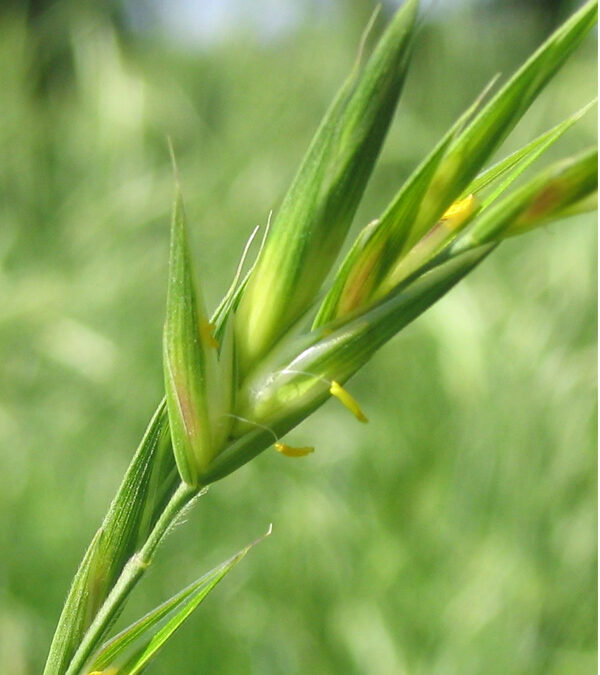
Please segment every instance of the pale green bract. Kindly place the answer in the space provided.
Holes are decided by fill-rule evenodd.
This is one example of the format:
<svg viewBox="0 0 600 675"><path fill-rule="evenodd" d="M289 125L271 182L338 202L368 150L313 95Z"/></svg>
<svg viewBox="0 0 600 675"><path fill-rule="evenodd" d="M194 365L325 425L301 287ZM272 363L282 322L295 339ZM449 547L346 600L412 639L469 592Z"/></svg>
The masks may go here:
<svg viewBox="0 0 600 675"><path fill-rule="evenodd" d="M210 484L230 474L270 446L291 457L307 455L313 447L291 448L280 439L333 395L361 422L367 419L343 384L384 344L476 267L504 239L569 215L597 208L597 150L591 149L542 169L513 189L515 181L587 111L587 107L488 169L485 163L597 21L597 0L590 1L565 22L485 104L487 90L459 119L404 184L381 215L363 228L326 289L321 288L338 256L375 163L400 96L416 34L417 0L408 0L391 21L366 63L359 61L329 109L249 271L242 274L247 248L233 283L211 320L206 314L189 247L182 193L177 185L173 215L167 309L163 345L166 396L157 409L100 529L95 535L73 581L58 624L44 674L139 673L219 581L248 552L248 547L111 639L106 636L127 597L151 563L157 548L175 521Z"/></svg>

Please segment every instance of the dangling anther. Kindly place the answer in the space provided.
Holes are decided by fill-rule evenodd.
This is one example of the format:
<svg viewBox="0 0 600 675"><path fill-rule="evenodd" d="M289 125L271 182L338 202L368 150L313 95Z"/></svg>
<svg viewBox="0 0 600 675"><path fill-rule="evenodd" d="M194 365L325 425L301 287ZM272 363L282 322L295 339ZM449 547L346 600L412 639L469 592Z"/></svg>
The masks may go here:
<svg viewBox="0 0 600 675"><path fill-rule="evenodd" d="M296 447L290 446L278 440L277 436L271 428L267 426L247 419L238 415L228 414L231 417L263 429L272 434L275 440L274 445L275 449L282 454L288 457L302 457L314 452L315 448L310 446L302 447Z"/></svg>
<svg viewBox="0 0 600 675"><path fill-rule="evenodd" d="M274 445L275 449L282 454L288 457L301 457L305 456L314 452L314 447L295 447L289 446L284 443L277 441Z"/></svg>
<svg viewBox="0 0 600 675"><path fill-rule="evenodd" d="M346 408L350 410L357 419L363 423L367 423L368 419L361 409L357 401L336 381L332 381L329 390L332 396L335 396Z"/></svg>

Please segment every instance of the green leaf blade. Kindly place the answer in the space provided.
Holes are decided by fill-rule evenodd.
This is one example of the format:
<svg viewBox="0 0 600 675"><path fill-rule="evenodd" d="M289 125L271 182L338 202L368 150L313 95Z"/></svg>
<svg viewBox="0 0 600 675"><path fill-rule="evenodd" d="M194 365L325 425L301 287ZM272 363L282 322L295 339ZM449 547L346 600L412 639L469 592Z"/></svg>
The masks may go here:
<svg viewBox="0 0 600 675"><path fill-rule="evenodd" d="M264 536L248 545L222 564L215 568L131 625L105 644L94 657L90 669L94 671L100 671L118 663L119 659L129 651L131 647L141 640L147 638L142 647L138 649L124 664L117 666L119 675L133 675L142 671L178 629L193 613L207 596L223 578L227 574L239 563L252 548L270 534L270 529ZM166 624L160 625L166 618Z"/></svg>

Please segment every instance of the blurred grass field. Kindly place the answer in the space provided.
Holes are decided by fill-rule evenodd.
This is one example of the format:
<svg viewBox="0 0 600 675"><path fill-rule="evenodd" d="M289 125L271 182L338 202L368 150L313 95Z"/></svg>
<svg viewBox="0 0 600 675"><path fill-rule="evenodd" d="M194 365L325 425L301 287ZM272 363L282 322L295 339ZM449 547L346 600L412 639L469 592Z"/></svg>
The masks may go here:
<svg viewBox="0 0 600 675"><path fill-rule="evenodd" d="M372 422L359 426L334 400L290 436L292 443L316 445L314 456L296 462L269 451L211 490L170 538L125 611L122 623L149 609L274 524L274 532L223 582L148 671L156 673L340 674L586 674L596 673L596 475L596 219L586 215L504 244L483 266L383 350L349 385ZM0 59L3 75L0 122L0 270L2 290L0 424L0 672L15 675L39 673L72 573L101 519L162 391L161 338L167 271L168 225L173 186L165 136L173 137L194 241L209 304L213 307L227 287L247 236L277 205L322 114L350 66L372 3L333 3L331 12L309 12L291 29L266 39L244 26L209 44L178 43L157 32L135 33L112 22L100 5L59 2L31 18L17 5L0 10ZM413 167L495 72L510 73L548 34L547 18L521 5L431 12L422 30L407 87L381 161L356 220L357 227L376 216ZM502 150L505 154L566 117L596 95L595 39L590 37L531 110ZM595 110L551 150L553 158L596 142Z"/></svg>

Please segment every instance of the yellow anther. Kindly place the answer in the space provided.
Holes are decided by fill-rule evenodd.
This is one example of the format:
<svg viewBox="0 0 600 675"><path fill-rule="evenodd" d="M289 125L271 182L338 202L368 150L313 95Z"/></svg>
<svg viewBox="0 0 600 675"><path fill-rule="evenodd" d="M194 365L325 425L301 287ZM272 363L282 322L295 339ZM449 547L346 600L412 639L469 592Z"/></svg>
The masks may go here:
<svg viewBox="0 0 600 675"><path fill-rule="evenodd" d="M211 348L218 349L219 347L219 343L214 336L213 332L214 330L214 325L209 322L205 320L200 320L199 330L200 334L201 341L207 346Z"/></svg>
<svg viewBox="0 0 600 675"><path fill-rule="evenodd" d="M445 226L452 230L459 228L464 222L472 216L478 205L476 198L472 193L465 198L454 202L444 213L441 219Z"/></svg>
<svg viewBox="0 0 600 675"><path fill-rule="evenodd" d="M330 387L330 393L341 401L341 403L353 413L358 420L364 423L368 423L368 418L365 416L358 403L338 382L332 380Z"/></svg>
<svg viewBox="0 0 600 675"><path fill-rule="evenodd" d="M289 446L284 443L277 441L274 445L275 449L282 454L288 457L301 457L305 456L314 452L314 447L295 447Z"/></svg>

